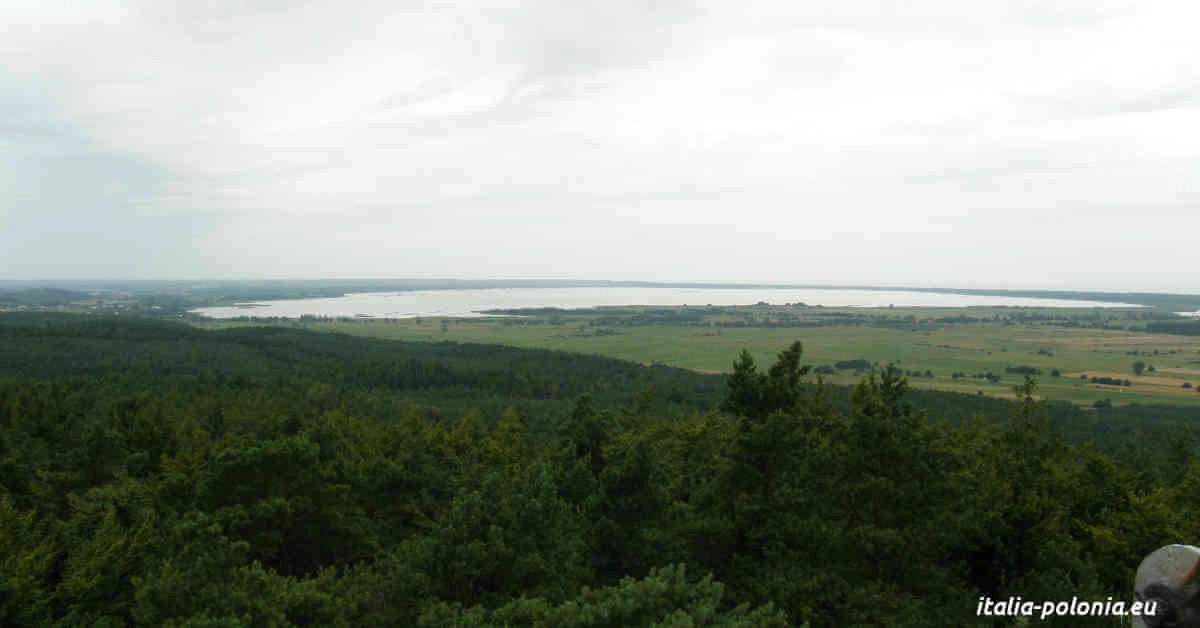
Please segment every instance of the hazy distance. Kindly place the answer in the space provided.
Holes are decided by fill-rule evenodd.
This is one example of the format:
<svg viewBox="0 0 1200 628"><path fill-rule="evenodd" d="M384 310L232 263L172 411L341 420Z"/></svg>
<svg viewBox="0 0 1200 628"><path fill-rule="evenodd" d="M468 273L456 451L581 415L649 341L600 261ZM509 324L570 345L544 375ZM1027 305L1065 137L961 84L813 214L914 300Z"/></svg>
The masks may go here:
<svg viewBox="0 0 1200 628"><path fill-rule="evenodd" d="M430 2L173 3L104 1L72 5L17 0L0 6L0 82L0 279L357 278L547 278L1199 292L1200 249L1200 40L1194 35L1200 6L1187 2L812 2L506 3Z"/></svg>

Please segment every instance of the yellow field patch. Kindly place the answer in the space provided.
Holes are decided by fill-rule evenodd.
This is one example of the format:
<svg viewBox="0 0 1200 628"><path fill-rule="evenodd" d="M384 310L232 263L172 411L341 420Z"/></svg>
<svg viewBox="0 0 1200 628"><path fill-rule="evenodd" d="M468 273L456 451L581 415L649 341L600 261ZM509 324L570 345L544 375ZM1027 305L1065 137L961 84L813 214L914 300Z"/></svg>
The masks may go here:
<svg viewBox="0 0 1200 628"><path fill-rule="evenodd" d="M1166 367L1157 367L1158 372L1162 372L1179 374L1185 376L1194 376L1200 379L1200 368L1195 369Z"/></svg>
<svg viewBox="0 0 1200 628"><path fill-rule="evenodd" d="M1174 385L1166 386L1153 385L1139 388L1135 388L1140 391L1167 394L1173 394L1200 395L1194 388L1184 388L1178 383Z"/></svg>
<svg viewBox="0 0 1200 628"><path fill-rule="evenodd" d="M1147 375L1137 376L1130 372L1120 372L1096 370L1098 371L1090 371L1064 374L1065 377L1078 377L1085 374L1089 377L1105 377L1124 380L1129 380L1134 386L1143 385L1178 385L1182 384L1182 380L1171 377L1165 377L1154 375Z"/></svg>
<svg viewBox="0 0 1200 628"><path fill-rule="evenodd" d="M1136 347L1144 349L1159 349L1161 354L1171 350L1187 353L1194 353L1200 346L1200 342L1171 335L1159 334L1145 334L1125 332L1112 332L1111 335L1092 335L1076 337L1060 336L1054 339L1054 343L1064 348L1095 350L1113 349L1118 350L1127 350L1132 347Z"/></svg>
<svg viewBox="0 0 1200 628"><path fill-rule="evenodd" d="M1132 385L1128 387L1100 384L1089 384L1092 388L1104 390L1122 391L1126 390L1139 392L1173 394L1200 394L1193 388L1182 388L1185 380L1174 378L1150 375L1136 376L1131 373L1126 373L1107 371L1089 371L1085 374L1089 377L1105 377L1130 381ZM1068 373L1063 376L1077 378L1084 373Z"/></svg>

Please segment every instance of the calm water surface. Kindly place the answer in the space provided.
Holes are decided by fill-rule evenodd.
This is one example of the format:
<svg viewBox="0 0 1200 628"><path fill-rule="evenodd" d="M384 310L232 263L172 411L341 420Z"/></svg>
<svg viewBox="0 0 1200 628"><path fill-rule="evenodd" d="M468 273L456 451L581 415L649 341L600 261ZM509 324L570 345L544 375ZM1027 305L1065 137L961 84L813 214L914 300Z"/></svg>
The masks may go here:
<svg viewBox="0 0 1200 628"><path fill-rule="evenodd" d="M481 316L485 310L500 309L555 307L569 309L608 306L749 305L761 302L774 304L801 303L831 307L945 307L994 306L1029 307L1132 307L1128 304L1092 301L973 295L924 292L818 289L692 288L649 287L585 287L581 288L513 288L356 293L339 297L266 301L229 306L200 308L192 311L214 318L228 318L244 316L277 317L299 317L303 315L338 317L397 318L442 316L465 317Z"/></svg>

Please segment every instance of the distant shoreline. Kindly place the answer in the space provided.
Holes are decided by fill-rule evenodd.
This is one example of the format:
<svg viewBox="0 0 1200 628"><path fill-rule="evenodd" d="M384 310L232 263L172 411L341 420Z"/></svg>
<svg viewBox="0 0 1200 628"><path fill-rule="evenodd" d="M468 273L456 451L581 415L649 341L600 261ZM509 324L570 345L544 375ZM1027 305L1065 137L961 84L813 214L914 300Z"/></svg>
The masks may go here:
<svg viewBox="0 0 1200 628"><path fill-rule="evenodd" d="M505 288L649 288L747 290L850 290L869 292L897 292L946 294L976 296L1115 302L1146 306L1173 313L1200 312L1200 294L1119 291L929 287L752 282L665 282L598 280L511 280L437 279L359 279L323 280L0 280L0 301L6 295L28 290L58 289L134 295L157 294L186 295L195 307L255 302L343 296L364 293Z"/></svg>
<svg viewBox="0 0 1200 628"><path fill-rule="evenodd" d="M1143 309L1144 305L1126 302L996 295L979 295L932 291L729 287L712 288L651 286L610 286L524 287L489 286L459 289L353 292L340 296L277 299L256 302L256 311L267 317L294 318L309 316L370 318L470 317L507 311L558 309L569 310L614 307L702 307L710 305L724 307L761 305L825 308L955 308L984 307L1102 309ZM188 313L217 319L241 317L248 308L245 303L235 303L192 308Z"/></svg>

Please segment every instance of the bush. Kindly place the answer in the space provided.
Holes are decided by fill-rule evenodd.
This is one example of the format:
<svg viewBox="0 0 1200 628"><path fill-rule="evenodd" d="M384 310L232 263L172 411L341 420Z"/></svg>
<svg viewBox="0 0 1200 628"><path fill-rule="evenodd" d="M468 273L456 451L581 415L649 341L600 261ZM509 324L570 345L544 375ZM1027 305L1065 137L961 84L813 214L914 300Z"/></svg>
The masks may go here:
<svg viewBox="0 0 1200 628"><path fill-rule="evenodd" d="M1022 365L1020 366L1011 366L1006 368L1006 373L1024 375L1041 375L1041 370L1032 366Z"/></svg>
<svg viewBox="0 0 1200 628"><path fill-rule="evenodd" d="M866 359L858 359L839 361L835 362L834 366L840 370L869 370L872 366Z"/></svg>

